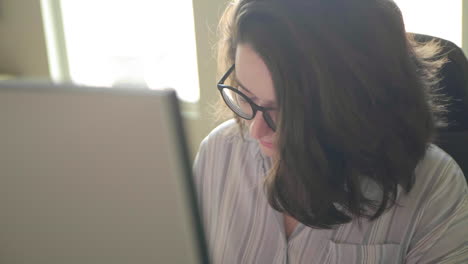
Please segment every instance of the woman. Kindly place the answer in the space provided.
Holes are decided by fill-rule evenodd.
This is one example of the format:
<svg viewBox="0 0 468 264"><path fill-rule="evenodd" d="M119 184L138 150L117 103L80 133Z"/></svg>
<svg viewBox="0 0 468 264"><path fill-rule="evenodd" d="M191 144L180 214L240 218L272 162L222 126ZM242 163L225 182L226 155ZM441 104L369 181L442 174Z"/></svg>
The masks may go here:
<svg viewBox="0 0 468 264"><path fill-rule="evenodd" d="M225 103L234 112L237 123L231 120L220 125L202 142L194 167L202 212L212 259L217 263L468 263L466 242L468 217L467 188L462 172L450 156L431 143L441 110L431 92L436 86L436 70L444 61L434 57L438 50L436 43L417 44L406 35L400 11L391 0L240 0L229 4L221 21L220 66L227 71L217 86Z"/></svg>

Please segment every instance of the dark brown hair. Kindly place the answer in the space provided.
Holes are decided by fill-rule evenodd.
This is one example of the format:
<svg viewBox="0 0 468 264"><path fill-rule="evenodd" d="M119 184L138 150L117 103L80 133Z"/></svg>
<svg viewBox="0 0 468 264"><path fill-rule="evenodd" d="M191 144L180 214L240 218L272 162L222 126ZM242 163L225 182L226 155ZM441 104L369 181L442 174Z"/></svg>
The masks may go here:
<svg viewBox="0 0 468 264"><path fill-rule="evenodd" d="M414 180L414 171L417 164L423 157L434 134L437 114L443 109L436 105L431 92L437 84L436 73L444 61L433 56L439 51L436 43L417 44L405 30L401 13L393 1L389 0L240 0L229 4L220 23L219 64L222 72L234 62L237 44L249 44L265 62L271 74L280 111L277 132L278 159L265 183L269 201L273 208L290 215L306 225L317 228L328 228L348 222L353 218L365 217L371 219L377 218L387 209L395 204L398 186L407 192L411 190ZM382 196L376 199L365 196L362 187L363 180L372 180L381 188Z"/></svg>

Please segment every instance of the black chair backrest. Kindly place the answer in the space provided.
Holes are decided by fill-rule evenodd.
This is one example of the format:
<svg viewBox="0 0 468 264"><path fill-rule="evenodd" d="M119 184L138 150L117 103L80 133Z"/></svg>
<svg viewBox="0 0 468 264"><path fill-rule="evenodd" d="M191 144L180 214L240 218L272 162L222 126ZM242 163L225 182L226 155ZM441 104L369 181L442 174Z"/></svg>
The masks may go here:
<svg viewBox="0 0 468 264"><path fill-rule="evenodd" d="M413 34L416 41L423 42L434 40L438 41L442 47L442 53L447 55L448 61L442 68L440 73L441 79L440 85L442 89L441 92L448 96L449 101L447 106L448 112L446 116L448 123L448 127L438 130L438 137L435 143L453 157L461 168L468 182L468 61L462 50L455 44L447 40L436 37L420 34Z"/></svg>

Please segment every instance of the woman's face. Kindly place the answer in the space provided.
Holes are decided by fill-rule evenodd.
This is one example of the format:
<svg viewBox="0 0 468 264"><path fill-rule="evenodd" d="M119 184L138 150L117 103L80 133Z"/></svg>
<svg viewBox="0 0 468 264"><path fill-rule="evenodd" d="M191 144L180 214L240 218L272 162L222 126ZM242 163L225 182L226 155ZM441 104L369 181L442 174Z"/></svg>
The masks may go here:
<svg viewBox="0 0 468 264"><path fill-rule="evenodd" d="M277 108L275 94L272 79L268 68L258 54L247 44L239 44L237 47L235 62L235 74L236 80L239 85L239 89L250 98L253 102L262 107ZM257 112L255 117L252 120L246 121L248 126L251 137L257 140L260 146L262 153L271 157L276 153L276 145L274 141L275 137L275 133L266 123L261 112ZM271 117L275 120L275 111L270 112Z"/></svg>

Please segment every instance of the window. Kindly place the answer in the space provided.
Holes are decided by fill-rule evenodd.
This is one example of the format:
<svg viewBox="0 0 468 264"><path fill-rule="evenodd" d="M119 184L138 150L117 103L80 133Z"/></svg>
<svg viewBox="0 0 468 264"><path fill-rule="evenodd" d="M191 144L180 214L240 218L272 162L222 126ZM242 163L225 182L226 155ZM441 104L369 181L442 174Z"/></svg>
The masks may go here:
<svg viewBox="0 0 468 264"><path fill-rule="evenodd" d="M54 58L62 69L62 75L68 76L74 82L87 85L108 86L131 85L135 84L144 85L152 89L172 87L176 89L180 99L189 102L196 102L199 98L199 85L196 55L195 33L192 0L174 1L116 0L82 0L78 1L70 0L42 0L44 16L52 17L52 22L46 23L46 27L54 27L55 32L47 34L55 36L54 43L59 50L62 45L62 51Z"/></svg>
<svg viewBox="0 0 468 264"><path fill-rule="evenodd" d="M461 47L462 45L462 0L452 0L448 1L432 0L394 0L400 8L402 12L406 27L407 32L421 33L434 36L449 40Z"/></svg>

